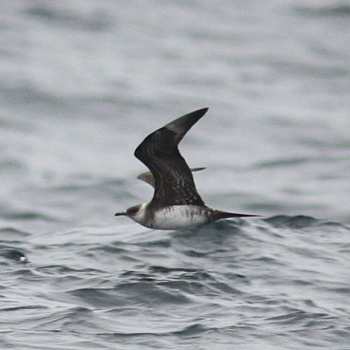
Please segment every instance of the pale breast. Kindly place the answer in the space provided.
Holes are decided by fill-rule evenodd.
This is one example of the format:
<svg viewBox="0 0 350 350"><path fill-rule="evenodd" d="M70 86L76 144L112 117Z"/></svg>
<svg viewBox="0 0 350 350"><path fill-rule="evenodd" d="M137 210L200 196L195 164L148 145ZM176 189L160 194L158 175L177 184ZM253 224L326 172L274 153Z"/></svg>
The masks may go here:
<svg viewBox="0 0 350 350"><path fill-rule="evenodd" d="M152 225L153 228L158 229L168 230L185 228L206 223L210 221L209 210L205 208L199 206L193 205L176 205L163 208L159 210L155 213L154 218Z"/></svg>

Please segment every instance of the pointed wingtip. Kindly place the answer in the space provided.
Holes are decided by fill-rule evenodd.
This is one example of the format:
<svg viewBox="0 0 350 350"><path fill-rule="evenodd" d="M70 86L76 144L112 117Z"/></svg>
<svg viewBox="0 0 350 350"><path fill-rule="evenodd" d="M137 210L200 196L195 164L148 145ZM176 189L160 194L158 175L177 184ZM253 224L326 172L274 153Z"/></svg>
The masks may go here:
<svg viewBox="0 0 350 350"><path fill-rule="evenodd" d="M203 116L208 112L209 108L210 107L205 107L194 111L187 114L186 115L186 116L193 115L200 115L201 118Z"/></svg>
<svg viewBox="0 0 350 350"><path fill-rule="evenodd" d="M206 107L189 113L182 116L165 125L164 128L166 128L176 133L175 141L176 140L178 144L179 143L186 133L191 129L193 125L199 121L207 112L209 108L207 107Z"/></svg>
<svg viewBox="0 0 350 350"><path fill-rule="evenodd" d="M192 113L201 112L205 114L209 109L209 107L205 107L203 108L202 108L198 110L192 112Z"/></svg>

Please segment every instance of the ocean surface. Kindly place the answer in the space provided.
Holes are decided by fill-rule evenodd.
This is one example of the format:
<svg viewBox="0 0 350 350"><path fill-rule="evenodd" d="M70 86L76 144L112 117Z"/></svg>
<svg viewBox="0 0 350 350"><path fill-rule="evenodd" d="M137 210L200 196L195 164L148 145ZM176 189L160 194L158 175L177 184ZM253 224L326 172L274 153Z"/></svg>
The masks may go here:
<svg viewBox="0 0 350 350"><path fill-rule="evenodd" d="M219 0L127 1L105 0L13 0L0 3L0 350L60 350L233 349L246 350L315 349L350 350L350 2L345 0ZM208 206L224 210L263 215L259 218L222 221L183 231L151 231L123 217L114 218L114 213L150 200L153 189L135 178L147 168L133 156L134 149L149 133L182 115L209 106L209 111L181 142L181 151L191 167L207 167L195 175L197 188Z"/></svg>

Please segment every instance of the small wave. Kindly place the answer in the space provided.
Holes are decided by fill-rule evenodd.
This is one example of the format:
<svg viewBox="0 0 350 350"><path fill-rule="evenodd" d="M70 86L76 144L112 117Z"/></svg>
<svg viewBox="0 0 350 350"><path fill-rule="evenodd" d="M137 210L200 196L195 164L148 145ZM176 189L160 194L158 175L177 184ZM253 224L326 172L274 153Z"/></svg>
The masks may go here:
<svg viewBox="0 0 350 350"><path fill-rule="evenodd" d="M194 323L196 324L193 324L184 328L184 329L177 331L171 333L174 334L186 336L191 336L198 335L207 331L208 331L208 328L198 323Z"/></svg>
<svg viewBox="0 0 350 350"><path fill-rule="evenodd" d="M30 233L16 229L12 227L5 227L0 229L1 240L4 241L4 240L9 241L13 241L16 239L22 239L25 237L30 235Z"/></svg>
<svg viewBox="0 0 350 350"><path fill-rule="evenodd" d="M162 266L151 266L145 271L129 271L125 272L120 276L124 279L127 278L129 282L127 283L136 283L151 282L157 287L161 287L163 292L166 290L173 299L176 295L175 302L181 301L182 302L187 301L187 297L191 295L202 294L210 295L225 294L234 295L240 292L222 280L203 270L198 269L174 268L169 268ZM237 277L241 279L241 275L231 276L229 280L231 281ZM163 302L169 302L166 297ZM181 296L180 300L176 299ZM182 298L186 296L186 300Z"/></svg>
<svg viewBox="0 0 350 350"><path fill-rule="evenodd" d="M6 158L0 160L0 168L1 172L6 171L24 171L26 168L25 163L18 159Z"/></svg>
<svg viewBox="0 0 350 350"><path fill-rule="evenodd" d="M113 288L82 288L78 289L72 290L66 293L70 294L70 295L78 298L82 301L88 305L91 305L95 307L114 307L118 305L122 305L122 301L121 301L119 296L117 290Z"/></svg>
<svg viewBox="0 0 350 350"><path fill-rule="evenodd" d="M306 157L298 157L294 158L287 158L271 160L267 160L259 163L254 166L253 165L253 169L267 168L274 167L278 167L293 166L307 163L311 161L311 159Z"/></svg>
<svg viewBox="0 0 350 350"><path fill-rule="evenodd" d="M2 215L3 218L10 220L23 220L27 221L42 220L48 222L56 222L60 221L58 220L53 217L40 213L32 211L23 211L21 212L9 212Z"/></svg>
<svg viewBox="0 0 350 350"><path fill-rule="evenodd" d="M279 325L283 324L287 325L296 324L300 327L300 324L303 323L308 324L313 321L321 322L321 320L325 320L327 323L331 318L332 320L332 317L324 313L316 313L306 312L301 310L295 309L289 309L286 313L276 316L268 318L267 317L267 321L269 321L273 323L278 323Z"/></svg>
<svg viewBox="0 0 350 350"><path fill-rule="evenodd" d="M245 224L245 218L236 218L233 220L225 220L213 222L204 225L186 229L174 231L173 237L180 237L184 236L187 238L193 238L204 239L211 240L209 239L218 240L223 239L231 234L237 235L242 232L242 228Z"/></svg>
<svg viewBox="0 0 350 350"><path fill-rule="evenodd" d="M25 10L25 14L38 19L43 20L48 20L52 23L56 22L59 24L71 27L73 30L74 28L95 31L102 31L106 30L111 29L112 25L111 19L107 12L101 10L99 11L94 11L89 14L78 13L71 10L74 8L65 9L62 7L58 7L56 8L52 7L35 5Z"/></svg>
<svg viewBox="0 0 350 350"><path fill-rule="evenodd" d="M317 224L318 220L312 217L300 215L298 216L293 216L277 215L279 216L274 216L263 220L270 224L274 227L279 228L285 227L292 228L303 228L313 226L316 222Z"/></svg>
<svg viewBox="0 0 350 350"><path fill-rule="evenodd" d="M10 260L22 263L28 263L28 259L25 254L20 251L16 249L12 249L8 248L2 249L0 247L0 256L9 260Z"/></svg>
<svg viewBox="0 0 350 350"><path fill-rule="evenodd" d="M295 12L300 15L314 17L312 16L319 17L337 17L350 16L350 6L345 4L343 5L328 6L322 7L297 7L295 8Z"/></svg>
<svg viewBox="0 0 350 350"><path fill-rule="evenodd" d="M345 225L339 223L318 219L312 218L314 217L300 215L296 216L277 215L269 218L263 219L263 221L267 222L274 227L279 228L287 227L285 228L297 228L320 227L335 227L350 230L350 228Z"/></svg>

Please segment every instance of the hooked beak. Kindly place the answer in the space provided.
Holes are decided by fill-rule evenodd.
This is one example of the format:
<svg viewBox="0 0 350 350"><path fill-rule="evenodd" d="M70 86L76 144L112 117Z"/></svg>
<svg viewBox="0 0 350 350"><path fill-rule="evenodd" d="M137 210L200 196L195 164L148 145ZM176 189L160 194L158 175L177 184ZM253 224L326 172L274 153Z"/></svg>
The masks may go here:
<svg viewBox="0 0 350 350"><path fill-rule="evenodd" d="M127 215L126 212L119 212L114 215L116 216L126 216Z"/></svg>

